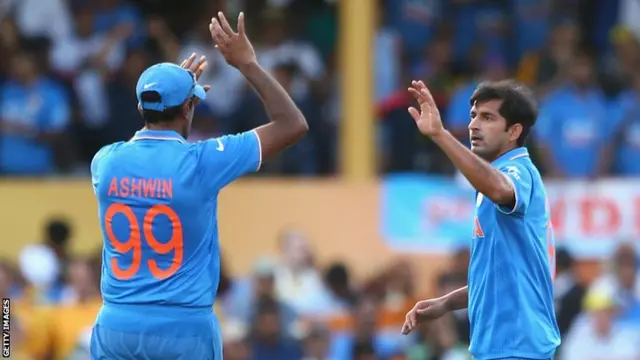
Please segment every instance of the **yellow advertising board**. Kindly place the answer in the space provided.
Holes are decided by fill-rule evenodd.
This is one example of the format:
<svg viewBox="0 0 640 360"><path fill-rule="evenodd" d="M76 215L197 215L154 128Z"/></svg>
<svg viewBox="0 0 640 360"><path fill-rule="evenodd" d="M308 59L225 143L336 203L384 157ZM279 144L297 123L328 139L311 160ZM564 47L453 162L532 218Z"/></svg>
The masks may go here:
<svg viewBox="0 0 640 360"><path fill-rule="evenodd" d="M220 237L225 263L233 273L246 273L255 259L266 254L278 255L278 235L288 228L295 228L309 235L320 264L338 260L348 262L356 276L370 274L393 261L395 254L387 248L379 235L378 227L379 205L378 183L353 185L335 180L250 180L235 183L221 193L218 210ZM96 204L90 183L85 180L60 180L30 181L16 180L9 182L0 182L0 220L2 231L2 245L0 249L0 256L15 257L25 244L41 241L43 226L49 218L59 216L69 219L73 226L73 249L81 254L98 250L102 240L100 235ZM443 266L446 259L438 256L426 257L422 255L413 259L419 272L423 274L436 275ZM432 281L423 281L427 287Z"/></svg>

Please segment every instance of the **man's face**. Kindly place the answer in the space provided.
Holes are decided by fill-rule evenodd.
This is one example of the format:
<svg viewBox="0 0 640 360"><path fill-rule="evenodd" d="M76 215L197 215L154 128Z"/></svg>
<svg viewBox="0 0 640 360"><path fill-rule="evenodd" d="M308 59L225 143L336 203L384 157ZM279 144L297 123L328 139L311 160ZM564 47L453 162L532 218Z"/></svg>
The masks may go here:
<svg viewBox="0 0 640 360"><path fill-rule="evenodd" d="M277 312L271 311L259 314L258 315L256 327L258 336L264 340L268 341L276 338L280 332L280 320Z"/></svg>
<svg viewBox="0 0 640 360"><path fill-rule="evenodd" d="M618 280L621 286L626 289L633 289L636 283L637 269L636 263L634 259L626 257L622 257L616 265L617 274Z"/></svg>
<svg viewBox="0 0 640 360"><path fill-rule="evenodd" d="M575 59L572 64L570 68L570 74L571 78L575 85L582 87L587 86L592 82L594 71L592 61L587 57L583 56Z"/></svg>
<svg viewBox="0 0 640 360"><path fill-rule="evenodd" d="M256 277L256 293L257 297L263 297L272 296L274 292L274 280L273 276L268 276L262 275Z"/></svg>
<svg viewBox="0 0 640 360"><path fill-rule="evenodd" d="M503 100L491 100L486 102L473 104L470 115L471 119L468 127L471 144L471 149L474 153L488 161L494 160L510 142L516 140L519 136L521 132L521 125L517 124L508 129L506 120L498 113Z"/></svg>
<svg viewBox="0 0 640 360"><path fill-rule="evenodd" d="M13 76L18 80L24 82L29 81L36 73L36 64L32 56L25 54L19 54L14 56L11 62L11 68Z"/></svg>

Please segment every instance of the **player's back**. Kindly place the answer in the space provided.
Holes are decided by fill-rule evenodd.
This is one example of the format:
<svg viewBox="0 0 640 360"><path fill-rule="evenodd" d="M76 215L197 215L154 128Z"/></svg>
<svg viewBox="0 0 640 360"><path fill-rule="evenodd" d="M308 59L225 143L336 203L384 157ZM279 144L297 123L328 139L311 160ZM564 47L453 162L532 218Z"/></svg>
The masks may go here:
<svg viewBox="0 0 640 360"><path fill-rule="evenodd" d="M476 217L469 276L469 312L473 335L470 349L475 358L486 359L517 357L536 359L549 359L560 342L553 305L554 240L550 228L550 215L544 187L539 173L528 156L526 149L519 148L507 153L492 164L513 181L517 203L510 207L498 206L478 193Z"/></svg>
<svg viewBox="0 0 640 360"><path fill-rule="evenodd" d="M103 272L102 291L105 302L115 304L151 304L186 307L211 307L217 286L218 258L215 235L215 197L203 191L198 167L189 145L178 141L133 141L111 145L102 159L96 190L99 207L100 222L103 227L105 241L103 258L106 267Z"/></svg>

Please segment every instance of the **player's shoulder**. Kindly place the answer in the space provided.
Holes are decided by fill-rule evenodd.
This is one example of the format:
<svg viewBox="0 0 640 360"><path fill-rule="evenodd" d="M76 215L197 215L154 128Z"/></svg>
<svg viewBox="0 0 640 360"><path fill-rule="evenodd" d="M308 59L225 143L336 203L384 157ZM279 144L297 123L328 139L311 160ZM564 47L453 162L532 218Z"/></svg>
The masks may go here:
<svg viewBox="0 0 640 360"><path fill-rule="evenodd" d="M512 159L508 159L502 162L497 166L502 172L522 174L530 173L532 168L536 168L528 158L514 158Z"/></svg>
<svg viewBox="0 0 640 360"><path fill-rule="evenodd" d="M110 156L114 151L116 149L126 142L120 141L122 142L118 142L106 145L99 149L93 157L90 165L91 173L94 174L96 173L98 168L102 162Z"/></svg>
<svg viewBox="0 0 640 360"><path fill-rule="evenodd" d="M94 156L92 160L92 163L98 162L112 153L114 149L118 148L121 145L126 142L120 141L122 142L118 142L106 145L99 149Z"/></svg>
<svg viewBox="0 0 640 360"><path fill-rule="evenodd" d="M256 131L254 130L248 131L236 134L229 134L198 141L192 144L191 145L198 154L207 153L208 155L212 153L223 157L246 147L246 145L253 145L253 143L259 144L260 140Z"/></svg>

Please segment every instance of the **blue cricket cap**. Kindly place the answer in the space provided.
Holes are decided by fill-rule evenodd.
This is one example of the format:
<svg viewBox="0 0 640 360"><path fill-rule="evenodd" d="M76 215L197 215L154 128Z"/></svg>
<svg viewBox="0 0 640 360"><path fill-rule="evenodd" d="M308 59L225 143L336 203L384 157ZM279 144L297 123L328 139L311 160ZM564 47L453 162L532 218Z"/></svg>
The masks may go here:
<svg viewBox="0 0 640 360"><path fill-rule="evenodd" d="M203 100L206 98L206 93L203 87L197 83L195 76L191 71L171 63L162 63L151 66L141 74L136 87L136 93L138 101L144 110L152 110L161 112L169 108L181 105L193 96ZM145 92L156 92L161 96L158 102L142 101L142 94Z"/></svg>

